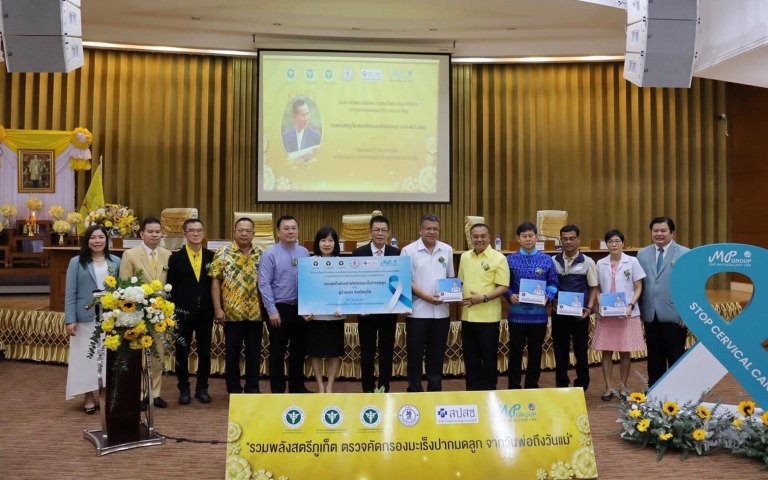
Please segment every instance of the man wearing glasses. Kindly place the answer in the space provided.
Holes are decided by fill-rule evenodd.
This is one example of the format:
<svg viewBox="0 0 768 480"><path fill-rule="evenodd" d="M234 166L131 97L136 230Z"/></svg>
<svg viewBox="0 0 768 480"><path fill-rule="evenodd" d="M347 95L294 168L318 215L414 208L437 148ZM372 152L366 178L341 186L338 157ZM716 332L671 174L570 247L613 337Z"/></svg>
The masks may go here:
<svg viewBox="0 0 768 480"><path fill-rule="evenodd" d="M582 316L558 315L555 307L552 316L552 336L556 367L556 387L570 387L568 372L570 347L572 341L576 365L576 376L573 387L582 387L586 392L590 381L588 359L589 316L596 302L598 281L595 263L592 259L579 251L580 243L580 229L575 225L565 225L560 230L560 237L563 248L561 253L552 257L559 280L559 292L583 293L586 306L582 306Z"/></svg>
<svg viewBox="0 0 768 480"><path fill-rule="evenodd" d="M258 285L269 320L268 326L270 338L269 355L269 368L270 384L272 393L284 393L286 388L284 361L286 351L290 341L290 352L288 374L288 393L309 393L304 383L305 337L305 321L298 315L298 259L309 256L308 250L297 244L299 229L297 221L294 217L285 215L277 220L276 225L279 242L265 251L258 265Z"/></svg>
<svg viewBox="0 0 768 480"><path fill-rule="evenodd" d="M201 220L195 218L185 219L182 227L186 241L185 247L172 254L168 263L168 283L172 286L171 299L176 305L178 326L177 333L180 340L176 342L175 354L177 385L180 393L178 403L187 406L191 401L189 374L189 356L193 333L196 338L198 362L195 398L205 404L212 402L208 390L208 380L211 368L211 344L214 312L211 294L211 280L205 267L213 261L214 253L202 246L205 235L204 226Z"/></svg>
<svg viewBox="0 0 768 480"><path fill-rule="evenodd" d="M413 311L406 319L406 336L408 392L422 392L422 361L425 365L428 391L440 391L442 387L442 374L447 338L450 326L450 317L449 304L443 302L437 292L437 280L455 277L453 261L453 251L451 246L438 240L440 225L439 218L431 213L420 218L419 229L420 238L402 249L401 255L411 257L411 266L413 301Z"/></svg>
<svg viewBox="0 0 768 480"><path fill-rule="evenodd" d="M212 279L211 288L214 310L214 319L216 323L222 324L225 337L225 380L228 393L260 393L258 382L259 378L263 322L257 286L258 275L257 271L261 250L253 247L254 225L249 218L241 218L236 221L234 229L235 242L217 250L208 273ZM245 386L243 391L240 378L240 353L245 343Z"/></svg>
<svg viewBox="0 0 768 480"><path fill-rule="evenodd" d="M378 336L379 359L378 363L379 371L378 387L389 393L389 384L392 376L395 336L396 332L397 314L358 315L358 329L361 359L362 392L374 392L376 386L374 373L377 337ZM398 248L388 245L390 234L390 225L388 219L383 216L374 216L370 221L371 242L354 250L352 256L371 256L375 257L388 256L399 256L401 252Z"/></svg>

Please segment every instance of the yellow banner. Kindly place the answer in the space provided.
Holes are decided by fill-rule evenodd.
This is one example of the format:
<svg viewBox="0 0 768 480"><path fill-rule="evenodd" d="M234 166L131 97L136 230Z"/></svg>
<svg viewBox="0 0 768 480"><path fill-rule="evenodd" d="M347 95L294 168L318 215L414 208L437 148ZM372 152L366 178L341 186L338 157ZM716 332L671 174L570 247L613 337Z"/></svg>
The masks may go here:
<svg viewBox="0 0 768 480"><path fill-rule="evenodd" d="M450 392L382 394L272 395L231 395L230 400L226 478L266 478L291 480L329 478L370 480L400 478L449 479L542 479L597 478L597 472L584 396L581 388L476 392Z"/></svg>

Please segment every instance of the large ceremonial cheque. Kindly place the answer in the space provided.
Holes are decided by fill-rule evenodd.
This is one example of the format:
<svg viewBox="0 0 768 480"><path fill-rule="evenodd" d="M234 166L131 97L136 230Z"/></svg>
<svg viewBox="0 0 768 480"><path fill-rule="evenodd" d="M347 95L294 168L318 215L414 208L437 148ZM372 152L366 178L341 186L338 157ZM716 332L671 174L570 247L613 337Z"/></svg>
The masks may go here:
<svg viewBox="0 0 768 480"><path fill-rule="evenodd" d="M343 314L403 313L412 311L412 298L410 257L389 256L391 257L311 257L299 259L298 309L300 315L317 314Z"/></svg>
<svg viewBox="0 0 768 480"><path fill-rule="evenodd" d="M441 392L388 394L274 395L230 395L226 478L285 478L293 480L332 477L341 479L444 478L484 479L597 478L597 471L584 395L580 388L474 392Z"/></svg>

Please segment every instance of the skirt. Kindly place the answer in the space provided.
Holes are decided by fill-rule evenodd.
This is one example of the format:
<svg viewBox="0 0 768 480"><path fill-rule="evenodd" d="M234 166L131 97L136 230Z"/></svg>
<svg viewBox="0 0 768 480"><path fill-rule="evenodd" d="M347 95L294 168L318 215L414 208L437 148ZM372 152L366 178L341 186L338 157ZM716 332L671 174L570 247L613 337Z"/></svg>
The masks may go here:
<svg viewBox="0 0 768 480"><path fill-rule="evenodd" d="M336 320L315 320L308 322L306 330L306 355L310 357L326 358L341 357L344 355L344 318Z"/></svg>
<svg viewBox="0 0 768 480"><path fill-rule="evenodd" d="M599 350L625 352L641 351L646 350L646 345L643 334L642 323L640 316L630 317L629 318L623 317L609 316L611 317L598 317L596 321L596 327L593 335L591 347L594 350Z"/></svg>
<svg viewBox="0 0 768 480"><path fill-rule="evenodd" d="M66 395L67 401L78 395L98 390L97 365L97 357L96 353L92 358L88 358L88 352L92 335L95 330L95 322L92 321L88 322L78 322L76 336L70 336L70 343Z"/></svg>

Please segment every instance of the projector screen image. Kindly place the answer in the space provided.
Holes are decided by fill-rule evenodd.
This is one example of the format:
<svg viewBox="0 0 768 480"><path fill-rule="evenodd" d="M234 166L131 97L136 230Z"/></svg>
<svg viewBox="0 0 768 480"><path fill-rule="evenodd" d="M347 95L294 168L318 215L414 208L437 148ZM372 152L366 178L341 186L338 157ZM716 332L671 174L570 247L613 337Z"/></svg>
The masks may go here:
<svg viewBox="0 0 768 480"><path fill-rule="evenodd" d="M385 54L266 51L259 51L259 105L258 131L260 142L257 173L257 201L305 201L449 202L450 198L450 60L447 55Z"/></svg>

